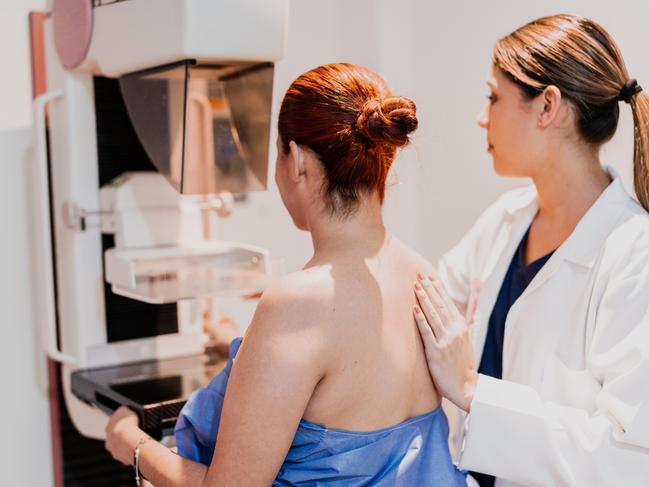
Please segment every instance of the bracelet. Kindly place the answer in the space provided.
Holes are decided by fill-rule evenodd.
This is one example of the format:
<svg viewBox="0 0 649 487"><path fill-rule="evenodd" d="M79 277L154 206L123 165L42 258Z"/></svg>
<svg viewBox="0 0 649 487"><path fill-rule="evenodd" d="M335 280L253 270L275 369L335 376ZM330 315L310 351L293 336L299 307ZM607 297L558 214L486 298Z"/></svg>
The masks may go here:
<svg viewBox="0 0 649 487"><path fill-rule="evenodd" d="M135 481L137 486L140 487L142 486L141 481L144 478L140 475L139 464L139 459L140 449L143 444L152 439L150 436L146 435L141 438L136 446L134 451L134 455L133 466L135 470Z"/></svg>

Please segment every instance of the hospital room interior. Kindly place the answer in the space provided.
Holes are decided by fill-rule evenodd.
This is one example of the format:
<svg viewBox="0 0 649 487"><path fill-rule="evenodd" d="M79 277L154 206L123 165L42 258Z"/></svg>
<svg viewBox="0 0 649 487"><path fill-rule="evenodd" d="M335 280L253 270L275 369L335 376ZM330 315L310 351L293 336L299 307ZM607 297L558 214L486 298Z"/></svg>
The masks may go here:
<svg viewBox="0 0 649 487"><path fill-rule="evenodd" d="M433 265L467 234L478 217L504 193L531 185L528 177L501 177L494 171L491 147L479 119L490 96L488 81L495 42L533 19L563 13L586 17L602 24L618 45L633 83L627 98L646 96L639 85L649 86L649 1L588 0L531 2L458 0L0 0L0 143L1 177L0 300L4 313L0 351L5 439L0 447L1 485L22 487L83 487L152 485L137 468L152 440L174 451L174 427L190 396L227 367L230 341L245 334L265 289L276 279L300 270L314 253L311 234L296 228L274 176L278 152L278 119L283 96L297 77L318 66L346 62L378 72L394 94L415 101L418 125L387 174L382 213L387 230ZM634 116L621 101L617 130L598 155L629 194L634 195ZM123 405L132 410L146 436L137 443L133 466L115 460L105 445L108 418ZM569 467L534 484L505 469L493 473L497 486L534 485L586 485ZM632 441L636 461L649 470L649 445L639 435ZM407 481L330 484L338 486L426 485ZM477 467L458 468L469 485L485 485L470 478ZM637 398L649 394L645 384L637 386ZM330 485L323 483L279 483L273 485Z"/></svg>

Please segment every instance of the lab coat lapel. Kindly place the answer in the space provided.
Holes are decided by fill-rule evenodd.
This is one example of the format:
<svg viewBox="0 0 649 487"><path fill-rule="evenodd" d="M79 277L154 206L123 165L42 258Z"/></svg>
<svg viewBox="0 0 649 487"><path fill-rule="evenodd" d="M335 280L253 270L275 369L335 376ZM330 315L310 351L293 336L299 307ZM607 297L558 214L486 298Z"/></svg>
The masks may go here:
<svg viewBox="0 0 649 487"><path fill-rule="evenodd" d="M533 294L543 287L552 277L557 275L562 266L570 264L587 268L592 268L603 246L605 240L623 213L625 205L629 202L630 198L617 174L609 169L609 173L614 179L582 218L566 241L559 247L548 261L541 269L511 308L506 319L503 349L503 376L506 376L511 338L515 330L523 320L518 318L536 312L525 307L533 300ZM539 312L538 301L534 309Z"/></svg>
<svg viewBox="0 0 649 487"><path fill-rule="evenodd" d="M474 345L476 365L480 363L486 338L490 317L511 260L520 242L531 223L538 209L535 191L531 191L525 197L514 206L506 209L505 216L502 228L494 242L480 277L481 287L476 315L477 319L472 336Z"/></svg>

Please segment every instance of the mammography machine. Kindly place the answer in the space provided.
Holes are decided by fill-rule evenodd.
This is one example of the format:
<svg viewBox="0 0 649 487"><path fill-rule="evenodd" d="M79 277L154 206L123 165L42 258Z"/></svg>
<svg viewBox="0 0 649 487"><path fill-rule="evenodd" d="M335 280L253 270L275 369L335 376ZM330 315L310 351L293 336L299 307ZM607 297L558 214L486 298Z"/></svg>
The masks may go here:
<svg viewBox="0 0 649 487"><path fill-rule="evenodd" d="M205 384L223 364L223 357L205 354L204 324L215 319L218 296L251 294L262 290L270 273L268 253L263 248L219 239L214 233L214 222L232 212L232 196L266 188L274 64L283 54L287 26L288 0L55 0L42 28L43 66L34 66L45 73L47 90L34 99L37 207L35 223L38 231L39 319L48 356L60 365L63 400L75 429L88 438L102 438L107 414L123 403L137 411L144 428L159 436L175 422L176 415L192 390Z"/></svg>

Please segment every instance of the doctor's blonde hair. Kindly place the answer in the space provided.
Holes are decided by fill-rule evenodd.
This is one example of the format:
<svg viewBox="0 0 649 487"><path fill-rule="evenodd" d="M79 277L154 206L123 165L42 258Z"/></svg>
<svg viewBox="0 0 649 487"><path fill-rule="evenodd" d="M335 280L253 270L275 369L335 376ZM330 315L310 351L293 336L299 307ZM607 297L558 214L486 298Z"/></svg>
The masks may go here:
<svg viewBox="0 0 649 487"><path fill-rule="evenodd" d="M622 55L610 35L597 22L573 15L561 14L538 19L525 25L498 41L494 48L493 64L520 87L527 99L535 98L548 86L553 85L560 89L563 97L573 102L579 133L585 142L599 146L611 139L617 128L619 116L619 97L622 90L630 80ZM637 196L643 207L649 210L649 95L642 91L630 98L634 122L634 185Z"/></svg>

